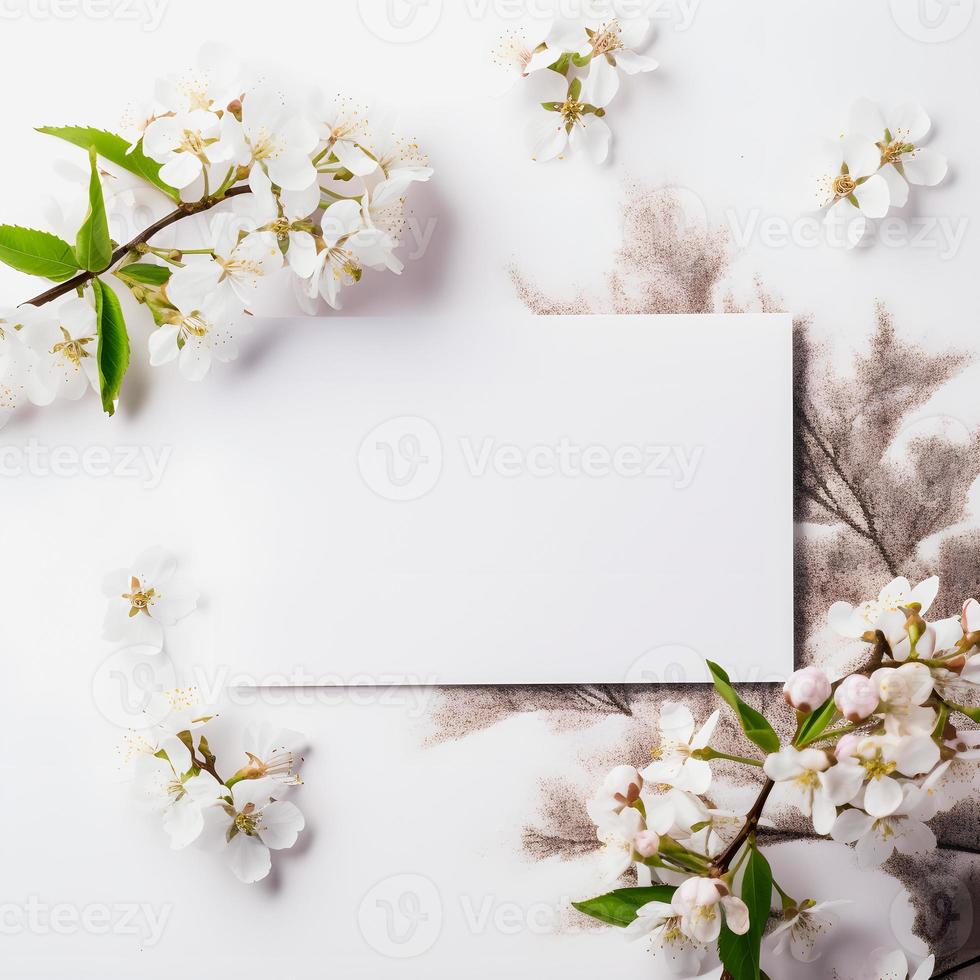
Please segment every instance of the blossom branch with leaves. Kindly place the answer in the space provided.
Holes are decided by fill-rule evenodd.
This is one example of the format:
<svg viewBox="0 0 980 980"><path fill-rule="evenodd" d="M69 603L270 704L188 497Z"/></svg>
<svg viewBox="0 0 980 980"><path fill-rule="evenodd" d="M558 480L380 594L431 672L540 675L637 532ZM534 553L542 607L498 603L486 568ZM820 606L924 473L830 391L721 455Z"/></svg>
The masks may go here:
<svg viewBox="0 0 980 980"><path fill-rule="evenodd" d="M125 305L115 291L121 285L152 322L148 357L154 367L177 360L182 376L199 381L216 361L233 360L260 291L281 274L288 275L299 308L315 314L320 300L339 310L341 290L361 281L364 269L401 273L404 264L396 257L408 190L414 183L427 181L433 172L417 145L372 122L346 99L325 99L320 92L293 92L264 77L251 83L251 73L223 53L206 48L198 68L159 82L153 102L141 111L125 135L82 126L41 127L38 131L65 141L89 155L85 216L64 234L0 224L0 260L17 271L55 283L17 307L0 308L0 426L24 402L45 406L60 397L80 399L90 387L99 394L105 413L113 415L131 355ZM115 221L129 226L143 206L160 216L119 245L109 231Z"/></svg>
<svg viewBox="0 0 980 980"><path fill-rule="evenodd" d="M944 806L952 771L980 762L980 732L969 723L980 722L980 602L967 600L959 616L931 622L924 619L938 592L938 578L927 579L914 588L900 577L859 607L837 602L829 612L830 625L840 634L869 645L865 665L833 682L814 665L795 672L784 686L784 698L794 711L795 732L782 738L764 716L740 698L723 668L708 662L717 695L731 708L745 737L762 754L756 758L717 751L710 744L720 714L716 710L699 729L686 705L668 702L660 710L661 741L652 764L642 771L627 765L614 768L587 807L601 841L600 866L604 879L613 884L634 868L640 885L616 889L574 905L587 915L624 929L629 938L649 938L659 961L676 973L694 977L716 961L728 980L762 980L766 975L762 968L763 946L776 900L783 922L770 932L775 952L787 951L805 963L816 957L816 940L833 926L835 902L793 897L775 879L757 835L770 798L796 806L812 823L816 835L854 846L861 866L878 866L896 851L911 856L927 854L937 843L928 823ZM754 802L744 815L716 810L706 799L715 759L761 769L765 777Z"/></svg>

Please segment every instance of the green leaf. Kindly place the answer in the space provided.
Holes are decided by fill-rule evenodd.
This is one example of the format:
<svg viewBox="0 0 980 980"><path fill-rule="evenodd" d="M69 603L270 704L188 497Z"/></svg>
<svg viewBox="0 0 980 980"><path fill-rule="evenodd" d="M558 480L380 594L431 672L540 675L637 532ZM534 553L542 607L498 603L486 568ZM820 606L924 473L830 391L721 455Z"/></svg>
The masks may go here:
<svg viewBox="0 0 980 980"><path fill-rule="evenodd" d="M572 80L569 86L567 96L569 100L577 100L581 92L582 86L582 81L579 77Z"/></svg>
<svg viewBox="0 0 980 980"><path fill-rule="evenodd" d="M159 174L161 165L143 154L141 139L130 152L131 144L122 137L110 132L90 127L68 127L38 127L39 132L57 137L86 150L94 146L99 156L151 183L178 203L181 193L160 179Z"/></svg>
<svg viewBox="0 0 980 980"><path fill-rule="evenodd" d="M743 935L736 935L725 924L719 940L719 954L723 964L734 980L760 980L761 943L771 910L773 879L771 869L765 857L753 845L741 882L741 897L748 908L750 922L748 931Z"/></svg>
<svg viewBox="0 0 980 980"><path fill-rule="evenodd" d="M795 740L796 746L802 748L817 740L829 726L837 715L837 710L833 695L808 716L802 724Z"/></svg>
<svg viewBox="0 0 980 980"><path fill-rule="evenodd" d="M669 903L675 890L674 886L651 886L619 889L598 897L585 901L572 903L574 908L602 922L621 927L627 926L636 919L637 910L650 902L656 901Z"/></svg>
<svg viewBox="0 0 980 980"><path fill-rule="evenodd" d="M98 331L97 361L102 402L105 412L110 416L114 415L116 399L130 360L130 345L122 310L116 295L102 280L95 279L92 284L95 297Z"/></svg>
<svg viewBox="0 0 980 980"><path fill-rule="evenodd" d="M741 700L735 692L728 675L721 667L710 661L706 661L714 682L715 690L731 706L738 716L742 729L751 741L768 753L778 752L780 746L780 741L774 730L764 716Z"/></svg>
<svg viewBox="0 0 980 980"><path fill-rule="evenodd" d="M169 280L172 272L168 267L147 263L133 263L119 268L115 274L119 277L125 278L140 284L158 286L166 284Z"/></svg>
<svg viewBox="0 0 980 980"><path fill-rule="evenodd" d="M75 255L81 267L93 272L103 272L112 262L112 242L110 238L95 147L90 149L91 174L89 188L89 207L85 218L77 236L75 248Z"/></svg>
<svg viewBox="0 0 980 980"><path fill-rule="evenodd" d="M56 282L65 281L80 270L72 246L55 235L42 231L3 224L0 228L0 261L22 272L43 277Z"/></svg>

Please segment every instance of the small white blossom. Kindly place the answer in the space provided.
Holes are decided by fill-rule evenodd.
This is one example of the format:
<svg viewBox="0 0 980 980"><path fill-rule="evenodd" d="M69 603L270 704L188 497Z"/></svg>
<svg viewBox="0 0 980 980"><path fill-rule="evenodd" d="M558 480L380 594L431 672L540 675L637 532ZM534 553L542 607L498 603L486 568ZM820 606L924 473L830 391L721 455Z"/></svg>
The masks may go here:
<svg viewBox="0 0 980 980"><path fill-rule="evenodd" d="M221 120L215 113L199 109L156 118L147 126L143 138L143 145L146 155L162 164L159 177L169 185L178 189L187 188L200 178L206 169L215 164L230 162L235 149L233 144L222 132Z"/></svg>
<svg viewBox="0 0 980 980"><path fill-rule="evenodd" d="M900 802L885 816L873 816L857 808L845 810L837 819L831 834L834 840L849 844L854 843L859 865L868 868L880 866L897 850L906 856L925 857L936 847L936 837L925 822L935 816L936 802L934 797L924 793L920 787L906 783L900 786Z"/></svg>
<svg viewBox="0 0 980 980"><path fill-rule="evenodd" d="M685 706L675 702L665 702L661 708L659 723L661 742L659 748L653 750L654 760L643 772L644 779L653 784L664 784L695 794L704 794L711 784L711 770L708 762L694 757L695 752L708 746L720 716L718 711L713 712L702 727L697 730L691 711Z"/></svg>
<svg viewBox="0 0 980 980"><path fill-rule="evenodd" d="M226 829L225 859L235 876L244 883L253 883L266 877L271 869L271 850L287 849L293 846L305 825L303 815L292 802L276 799L277 785L272 779L244 779L234 784L230 792L231 798L221 806L229 819Z"/></svg>
<svg viewBox="0 0 980 980"><path fill-rule="evenodd" d="M190 772L178 773L169 760L152 755L143 755L137 762L134 791L138 799L161 817L164 829L170 838L172 850L182 849L197 839L204 828L204 808L218 802L223 787L207 772L194 773Z"/></svg>
<svg viewBox="0 0 980 980"><path fill-rule="evenodd" d="M860 638L868 631L881 630L890 644L896 645L906 637L905 627L907 615L901 610L914 602L920 605L919 614L924 617L938 594L939 578L934 576L921 582L913 588L905 577L897 577L882 588L877 599L868 600L855 606L845 602L836 602L831 606L828 616L829 625L844 637Z"/></svg>
<svg viewBox="0 0 980 980"><path fill-rule="evenodd" d="M54 309L22 310L21 339L33 355L25 393L35 405L47 405L59 397L74 400L81 398L89 389L98 390L98 369L97 365L98 331L94 307L86 298L73 298Z"/></svg>
<svg viewBox="0 0 980 980"><path fill-rule="evenodd" d="M167 296L179 310L201 311L206 303L220 298L226 305L226 312L239 314L253 302L262 278L282 266L282 256L274 235L268 232L257 232L239 213L223 212L215 216L210 223L210 245L214 256L187 256L187 265L174 271L167 285Z"/></svg>
<svg viewBox="0 0 980 980"><path fill-rule="evenodd" d="M785 784L791 789L793 802L805 816L812 818L815 831L821 835L829 833L837 817L837 807L852 800L862 786L864 773L856 766L841 770L834 779L828 774L831 764L826 752L815 749L799 749L785 745L779 752L768 755L764 764L764 771L774 782Z"/></svg>
<svg viewBox="0 0 980 980"><path fill-rule="evenodd" d="M672 975L691 977L698 975L707 950L704 944L696 942L686 935L681 928L682 916L676 912L671 904L662 902L651 902L639 908L633 921L624 929L628 940L650 939L655 956L654 962L656 966L662 965Z"/></svg>
<svg viewBox="0 0 980 980"><path fill-rule="evenodd" d="M110 573L104 578L103 591L109 601L104 624L104 638L111 641L145 645L155 653L163 647L163 629L174 624L196 608L198 593L187 585L177 574L177 558L159 548L151 548L140 555L131 566Z"/></svg>
<svg viewBox="0 0 980 980"><path fill-rule="evenodd" d="M796 961L806 963L813 962L821 956L816 947L821 938L831 931L837 920L832 910L851 904L849 900L841 900L816 903L811 900L806 900L800 906L789 909L783 922L774 929L770 935L770 939L779 940L774 944L773 951L778 954L784 954L788 951Z"/></svg>
<svg viewBox="0 0 980 980"><path fill-rule="evenodd" d="M671 903L674 913L681 917L680 926L685 935L697 942L704 944L714 943L720 935L722 924L722 911L727 927L737 935L746 934L750 924L748 908L741 899L731 894L729 888L722 880L703 877L692 877L683 882L674 893Z"/></svg>
<svg viewBox="0 0 980 980"><path fill-rule="evenodd" d="M921 145L931 127L929 116L921 106L913 103L904 105L886 116L874 103L867 99L861 99L852 106L849 126L850 130L874 141L880 152L882 166L880 172L888 184L892 206L901 207L907 203L909 184L932 186L941 182L947 173L947 159L935 151Z"/></svg>
<svg viewBox="0 0 980 980"><path fill-rule="evenodd" d="M827 772L826 781L829 790L835 798L845 802L846 791L855 785L856 775L860 775L858 786L864 785L863 809L873 817L885 817L896 812L906 799L898 776L913 777L930 772L940 760L940 749L929 735L910 735L905 737L871 736L861 739L855 744L853 753L840 757L838 764Z"/></svg>

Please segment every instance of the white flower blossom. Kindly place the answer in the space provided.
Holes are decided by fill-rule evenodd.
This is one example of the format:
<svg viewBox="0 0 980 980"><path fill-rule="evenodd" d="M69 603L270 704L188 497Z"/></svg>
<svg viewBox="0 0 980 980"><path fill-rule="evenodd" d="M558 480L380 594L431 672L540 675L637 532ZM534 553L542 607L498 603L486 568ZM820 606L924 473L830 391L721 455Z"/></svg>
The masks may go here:
<svg viewBox="0 0 980 980"><path fill-rule="evenodd" d="M202 176L206 168L216 164L230 161L235 151L234 143L222 131L222 122L215 113L201 109L193 110L157 118L147 126L143 138L143 145L146 155L162 164L159 177L169 185L178 189L189 187Z"/></svg>
<svg viewBox="0 0 980 980"><path fill-rule="evenodd" d="M223 212L214 217L210 224L210 246L214 257L188 256L186 265L174 271L166 287L168 297L179 310L202 311L206 302L220 299L227 305L222 317L234 310L237 316L254 301L256 291L263 277L282 266L282 254L272 232L256 232L240 214Z"/></svg>
<svg viewBox="0 0 980 980"><path fill-rule="evenodd" d="M929 735L910 735L905 737L882 736L869 736L858 741L852 753L839 758L839 762L826 773L826 784L835 798L847 803L846 791L855 785L856 775L861 775L857 787L864 785L863 809L873 817L886 817L896 812L906 799L902 784L896 776L914 777L930 772L940 760L940 749Z"/></svg>
<svg viewBox="0 0 980 980"><path fill-rule="evenodd" d="M914 661L903 663L899 668L883 667L874 672L869 679L878 687L879 701L877 712L883 715L886 732L891 735L930 735L936 724L936 710L924 704L933 694L934 682L930 669L924 664Z"/></svg>
<svg viewBox="0 0 980 980"><path fill-rule="evenodd" d="M47 405L59 397L74 400L81 398L89 389L98 390L98 369L97 365L98 331L94 306L86 299L77 298L68 300L52 311L46 307L21 311L22 328L21 339L33 354L31 369L25 392L34 404Z"/></svg>
<svg viewBox="0 0 980 980"><path fill-rule="evenodd" d="M939 580L935 575L912 587L905 577L897 577L882 588L877 599L867 600L855 606L845 602L836 602L831 606L828 616L829 625L844 637L860 638L868 631L881 630L890 644L895 645L907 638L905 628L907 617L902 609L914 603L919 603L919 614L924 617L938 594Z"/></svg>
<svg viewBox="0 0 980 980"><path fill-rule="evenodd" d="M301 733L289 729L277 728L266 722L251 724L244 734L244 750L249 759L250 778L268 777L283 785L301 785L303 781L297 770L303 761L300 753L307 740Z"/></svg>
<svg viewBox="0 0 980 980"><path fill-rule="evenodd" d="M624 930L628 940L650 939L652 948L655 954L654 966L662 965L670 974L685 977L692 977L701 973L701 964L707 952L705 945L694 941L681 929L682 916L676 912L671 904L657 901L645 904L637 910L636 917Z"/></svg>
<svg viewBox="0 0 980 980"><path fill-rule="evenodd" d="M602 104L588 103L581 92L581 85L573 83L571 89L566 78L554 72L548 71L536 75L535 99L551 106L528 130L533 159L542 162L561 157L566 151L581 147L594 163L602 163L607 157L612 133L601 114L605 112Z"/></svg>
<svg viewBox="0 0 980 980"><path fill-rule="evenodd" d="M198 593L187 585L176 573L177 564L175 557L159 548L151 548L140 555L131 566L110 573L104 578L103 591L109 601L103 629L105 639L115 642L123 641L144 645L154 652L161 650L163 645L163 629L172 625L196 608Z"/></svg>
<svg viewBox="0 0 980 980"><path fill-rule="evenodd" d="M225 859L235 876L244 883L253 883L266 877L271 869L271 850L287 849L294 845L305 824L304 816L292 802L275 798L278 786L272 779L244 779L231 786L230 799L221 806L229 819L226 829Z"/></svg>
<svg viewBox="0 0 980 980"><path fill-rule="evenodd" d="M764 773L776 782L788 785L792 789L794 803L805 816L812 818L815 831L822 835L829 833L837 817L837 807L852 800L860 789L864 778L862 770L856 766L840 770L834 779L828 775L831 765L826 752L815 749L800 749L785 745L779 752L768 755L764 764Z"/></svg>
<svg viewBox="0 0 980 980"><path fill-rule="evenodd" d="M821 955L817 948L818 943L833 927L838 922L832 910L851 904L850 900L840 900L817 903L807 900L787 912L784 921L771 932L770 939L776 940L773 949L774 953L784 954L788 951L796 961L806 963L815 962Z"/></svg>
<svg viewBox="0 0 980 980"><path fill-rule="evenodd" d="M653 750L654 760L643 772L644 779L651 784L663 784L696 794L704 794L711 784L711 770L708 762L694 757L696 751L707 747L721 714L715 710L700 729L696 729L692 714L686 706L675 702L665 702L660 711L659 725L661 736L660 746Z"/></svg>
<svg viewBox="0 0 980 980"><path fill-rule="evenodd" d="M947 173L947 162L944 156L931 149L921 145L931 127L929 116L920 105L912 103L904 105L886 116L874 103L867 99L861 99L852 106L849 125L850 131L873 140L880 151L882 167L879 172L889 185L891 204L899 208L907 204L909 184L932 186L941 182Z"/></svg>
<svg viewBox="0 0 980 980"><path fill-rule="evenodd" d="M924 857L936 847L935 834L925 823L936 814L936 797L914 784L906 783L899 786L900 802L884 816L873 816L856 808L846 810L838 817L831 834L834 840L849 844L854 843L859 864L866 868L881 866L896 850L907 856Z"/></svg>
<svg viewBox="0 0 980 980"><path fill-rule="evenodd" d="M229 112L222 115L222 137L232 148L233 161L250 169L257 164L265 170L272 182L285 190L304 191L317 182L317 171L311 159L319 141L316 130L310 120L271 85L254 87L242 100L241 121Z"/></svg>
<svg viewBox="0 0 980 980"><path fill-rule="evenodd" d="M649 56L639 53L636 49L642 46L649 33L650 21L648 17L634 16L617 16L610 8L604 17L591 20L585 28L586 39L577 52L580 57L589 57L588 73L583 84L583 94L586 100L595 105L608 106L618 92L620 84L619 72L631 75L653 71L659 67L658 62Z"/></svg>
<svg viewBox="0 0 980 980"><path fill-rule="evenodd" d="M182 849L197 839L204 828L204 808L218 802L222 787L212 775L206 772L195 773L191 772L178 773L169 760L152 755L144 755L138 760L134 786L134 791L138 799L161 817L164 829L170 838L172 850Z"/></svg>
<svg viewBox="0 0 980 980"><path fill-rule="evenodd" d="M716 942L720 934L722 925L722 913L729 929L737 935L746 934L750 924L748 908L741 899L732 895L727 885L720 879L701 877L692 877L683 882L674 893L671 903L672 909L681 919L680 926L685 935L697 942L707 945Z"/></svg>

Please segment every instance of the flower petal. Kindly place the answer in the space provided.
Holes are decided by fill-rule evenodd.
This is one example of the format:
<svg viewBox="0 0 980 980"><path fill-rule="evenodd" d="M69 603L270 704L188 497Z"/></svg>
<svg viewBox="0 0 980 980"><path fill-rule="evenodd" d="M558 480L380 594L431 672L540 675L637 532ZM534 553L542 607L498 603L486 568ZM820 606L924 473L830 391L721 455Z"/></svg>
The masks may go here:
<svg viewBox="0 0 980 980"><path fill-rule="evenodd" d="M227 844L225 850L225 860L238 879L244 883L253 883L267 876L271 868L271 857L269 848L258 839L239 832Z"/></svg>
<svg viewBox="0 0 980 980"><path fill-rule="evenodd" d="M909 182L918 185L933 186L941 182L946 175L948 168L946 157L939 153L928 148L917 148L911 155L904 160L903 167Z"/></svg>

